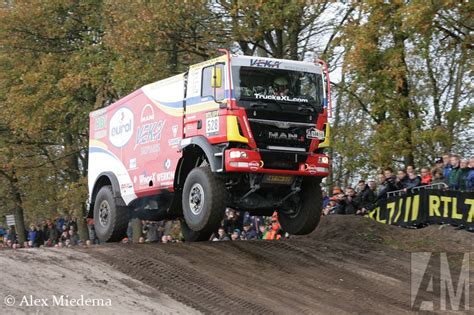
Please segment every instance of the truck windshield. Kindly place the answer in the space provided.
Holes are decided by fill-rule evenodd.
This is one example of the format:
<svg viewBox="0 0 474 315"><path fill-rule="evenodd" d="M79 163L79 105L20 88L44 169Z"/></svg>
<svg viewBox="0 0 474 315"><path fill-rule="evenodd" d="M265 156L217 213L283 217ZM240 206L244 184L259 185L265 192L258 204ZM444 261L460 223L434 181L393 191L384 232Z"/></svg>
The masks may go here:
<svg viewBox="0 0 474 315"><path fill-rule="evenodd" d="M234 96L237 100L281 102L299 104L305 104L318 108L322 108L324 95L321 75L316 73L286 70L239 66L234 66L233 70Z"/></svg>

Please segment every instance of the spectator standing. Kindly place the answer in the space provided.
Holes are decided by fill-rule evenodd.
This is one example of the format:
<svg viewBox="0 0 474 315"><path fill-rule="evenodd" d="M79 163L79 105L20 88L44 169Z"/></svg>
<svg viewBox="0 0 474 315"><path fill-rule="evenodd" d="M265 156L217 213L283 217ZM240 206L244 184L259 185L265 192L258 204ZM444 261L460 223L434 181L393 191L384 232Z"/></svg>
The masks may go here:
<svg viewBox="0 0 474 315"><path fill-rule="evenodd" d="M421 177L419 176L414 172L410 173L408 173L407 185L406 189L409 190L415 187L417 187L421 185Z"/></svg>
<svg viewBox="0 0 474 315"><path fill-rule="evenodd" d="M368 183L368 185L371 191L372 191L374 195L374 197L377 191L377 186L376 181L372 180L369 180Z"/></svg>
<svg viewBox="0 0 474 315"><path fill-rule="evenodd" d="M452 167L451 162L451 155L446 153L442 156L443 164L443 177L448 180L450 172Z"/></svg>
<svg viewBox="0 0 474 315"><path fill-rule="evenodd" d="M468 173L466 177L466 183L465 183L467 192L468 191L474 191L474 157L471 157L469 161L468 168Z"/></svg>
<svg viewBox="0 0 474 315"><path fill-rule="evenodd" d="M224 227L220 227L218 230L218 234L211 240L216 241L227 241L231 239L228 236Z"/></svg>
<svg viewBox="0 0 474 315"><path fill-rule="evenodd" d="M460 164L461 176L459 186L460 184L460 189L464 191L465 190L467 189L467 177L469 173L469 166L468 168L469 161L466 159L461 159Z"/></svg>
<svg viewBox="0 0 474 315"><path fill-rule="evenodd" d="M249 240L253 239L257 239L257 234L255 230L254 230L252 225L248 222L246 223L245 223L243 227L243 231L245 234L246 239Z"/></svg>
<svg viewBox="0 0 474 315"><path fill-rule="evenodd" d="M94 221L93 218L89 218L87 219L87 223L89 239L91 242L91 244L99 244L100 242L95 231Z"/></svg>
<svg viewBox="0 0 474 315"><path fill-rule="evenodd" d="M278 221L274 218L272 218L272 222L271 220L272 225L270 230L266 233L265 238L267 240L277 240L282 239L283 236L284 238L284 233L281 229Z"/></svg>
<svg viewBox="0 0 474 315"><path fill-rule="evenodd" d="M12 245L17 243L17 237L15 229L15 226L12 225L6 232L6 233L5 237L7 241L10 241Z"/></svg>
<svg viewBox="0 0 474 315"><path fill-rule="evenodd" d="M444 165L443 158L436 158L435 161L435 165L434 167L442 169L444 168Z"/></svg>
<svg viewBox="0 0 474 315"><path fill-rule="evenodd" d="M33 224L30 225L30 230L29 230L27 238L30 243L31 241L31 247L36 247L38 246L37 242L38 238L38 232L36 226Z"/></svg>
<svg viewBox="0 0 474 315"><path fill-rule="evenodd" d="M51 221L52 220L47 220L48 223L44 234L45 236L45 245L49 247L56 245L59 237L58 231L57 230Z"/></svg>
<svg viewBox="0 0 474 315"><path fill-rule="evenodd" d="M222 226L224 227L226 234L231 234L236 229L237 229L241 230L243 226L243 218L239 218L239 214L234 210L229 208L226 211L226 215L223 221L223 222Z"/></svg>
<svg viewBox="0 0 474 315"><path fill-rule="evenodd" d="M260 225L258 230L257 237L257 238L261 240L262 239L264 239L267 232L267 230L266 226L262 224L263 225Z"/></svg>
<svg viewBox="0 0 474 315"><path fill-rule="evenodd" d="M59 240L59 241L64 243L67 241L65 240L69 240L70 236L69 235L69 230L65 229L61 234Z"/></svg>
<svg viewBox="0 0 474 315"><path fill-rule="evenodd" d="M63 226L65 225L65 221L63 217L59 216L58 215L55 221L56 228L60 234L61 233L63 232Z"/></svg>
<svg viewBox="0 0 474 315"><path fill-rule="evenodd" d="M421 184L425 185L429 185L431 184L432 176L429 169L425 167L424 167L422 168L421 169Z"/></svg>
<svg viewBox="0 0 474 315"><path fill-rule="evenodd" d="M448 179L447 183L449 188L452 189L460 189L461 187L462 171L460 167L460 157L457 155L452 155L450 159L451 165L451 170L450 170Z"/></svg>
<svg viewBox="0 0 474 315"><path fill-rule="evenodd" d="M158 230L158 224L155 222L146 221L144 225L143 232L146 236L146 242L155 242L159 241Z"/></svg>
<svg viewBox="0 0 474 315"><path fill-rule="evenodd" d="M374 191L366 184L364 180L360 180L357 187L358 191L357 195L356 193L355 201L358 206L359 209L363 208L367 208L374 201L375 197Z"/></svg>
<svg viewBox="0 0 474 315"><path fill-rule="evenodd" d="M70 220L68 224L68 228L73 230L75 232L79 231L78 230L77 222L77 218L73 216Z"/></svg>
<svg viewBox="0 0 474 315"><path fill-rule="evenodd" d="M409 179L405 170L399 170L397 174L397 180L396 184L397 190L407 189L409 185Z"/></svg>
<svg viewBox="0 0 474 315"><path fill-rule="evenodd" d="M79 237L76 231L72 228L71 228L68 233L69 233L69 239L72 246L75 246L79 244Z"/></svg>
<svg viewBox="0 0 474 315"><path fill-rule="evenodd" d="M371 207L375 205L378 200L382 200L386 198L387 198L387 193L393 191L398 190L395 181L394 177L391 172L388 173L384 171L384 174L379 174L379 181L380 183L378 192L373 204L372 203ZM391 176L387 178L385 174L390 175L392 175Z"/></svg>
<svg viewBox="0 0 474 315"><path fill-rule="evenodd" d="M407 175L416 173L415 169L413 165L407 165L406 170Z"/></svg>
<svg viewBox="0 0 474 315"><path fill-rule="evenodd" d="M437 167L433 168L431 174L432 172L432 177L431 184L438 184L445 183L445 180L443 174L443 170L440 168L435 168Z"/></svg>
<svg viewBox="0 0 474 315"><path fill-rule="evenodd" d="M233 241L241 239L240 238L240 232L237 228L236 231L235 229L231 236L231 240Z"/></svg>
<svg viewBox="0 0 474 315"><path fill-rule="evenodd" d="M0 242L4 242L4 236L6 233L6 232L2 226L0 226Z"/></svg>

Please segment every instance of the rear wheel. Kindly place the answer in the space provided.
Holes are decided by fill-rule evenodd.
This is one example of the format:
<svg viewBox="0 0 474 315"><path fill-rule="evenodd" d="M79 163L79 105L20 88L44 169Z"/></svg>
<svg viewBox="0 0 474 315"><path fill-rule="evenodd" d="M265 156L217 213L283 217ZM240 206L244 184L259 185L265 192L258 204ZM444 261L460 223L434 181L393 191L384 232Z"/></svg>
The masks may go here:
<svg viewBox="0 0 474 315"><path fill-rule="evenodd" d="M317 226L320 220L322 209L322 194L320 185L321 181L319 178L309 177L305 177L302 184L302 189L299 195L299 200L295 200L294 205L288 210L278 212L278 218L282 228L284 231L294 235L303 235L311 233Z"/></svg>
<svg viewBox="0 0 474 315"><path fill-rule="evenodd" d="M117 241L124 237L126 234L129 216L127 206L117 205L112 190L111 186L107 185L102 187L97 194L94 205L94 227L97 236L101 242Z"/></svg>
<svg viewBox="0 0 474 315"><path fill-rule="evenodd" d="M224 184L220 179L213 174L209 167L198 167L191 170L186 179L183 190L182 204L184 219L182 226L183 235L186 241L199 241L208 240L211 234L218 228L225 213L225 200L226 192Z"/></svg>

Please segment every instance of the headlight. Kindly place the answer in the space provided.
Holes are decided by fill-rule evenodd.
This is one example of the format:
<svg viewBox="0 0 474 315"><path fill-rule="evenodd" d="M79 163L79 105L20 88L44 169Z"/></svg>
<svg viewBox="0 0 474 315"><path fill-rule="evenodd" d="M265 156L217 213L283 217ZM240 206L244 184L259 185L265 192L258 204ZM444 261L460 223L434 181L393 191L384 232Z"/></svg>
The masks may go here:
<svg viewBox="0 0 474 315"><path fill-rule="evenodd" d="M318 162L322 164L328 164L329 162L329 161L328 157L322 156L324 157L319 157Z"/></svg>
<svg viewBox="0 0 474 315"><path fill-rule="evenodd" d="M246 152L242 151L231 151L229 156L230 156L231 159L246 158L248 157Z"/></svg>

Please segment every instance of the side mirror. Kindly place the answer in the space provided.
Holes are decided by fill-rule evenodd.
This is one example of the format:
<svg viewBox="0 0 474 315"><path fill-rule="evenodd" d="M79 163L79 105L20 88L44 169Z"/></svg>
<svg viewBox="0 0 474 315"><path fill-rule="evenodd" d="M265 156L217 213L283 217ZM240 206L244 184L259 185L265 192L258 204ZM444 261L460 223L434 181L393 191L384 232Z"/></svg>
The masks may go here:
<svg viewBox="0 0 474 315"><path fill-rule="evenodd" d="M221 88L222 84L222 68L214 66L212 70L211 85L212 88Z"/></svg>

